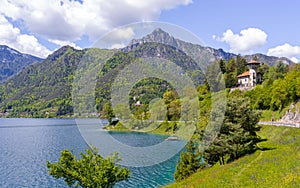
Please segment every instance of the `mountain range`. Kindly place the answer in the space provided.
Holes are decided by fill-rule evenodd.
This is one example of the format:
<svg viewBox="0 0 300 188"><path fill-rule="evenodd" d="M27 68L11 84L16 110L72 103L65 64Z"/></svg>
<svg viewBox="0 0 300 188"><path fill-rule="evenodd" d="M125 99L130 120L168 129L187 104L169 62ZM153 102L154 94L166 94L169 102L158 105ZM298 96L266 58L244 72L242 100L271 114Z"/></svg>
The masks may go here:
<svg viewBox="0 0 300 188"><path fill-rule="evenodd" d="M117 75L123 70L125 66L140 58L155 57L160 57L172 61L184 71L180 74L186 74L191 77L195 85L200 84L204 82L203 70L215 60L221 59L228 60L237 56L236 54L224 52L222 49L216 49L186 42L173 37L168 33L158 28L151 33L140 39L133 39L127 47L117 50L106 50L90 48L90 49L77 50L69 46L65 46L55 51L44 60L33 56L21 53L6 46L0 46L0 77L3 82L0 86L0 108L2 112L0 116L18 117L22 116L43 117L54 117L71 115L73 112L72 105L72 89L76 76L76 72L81 71L92 72L100 61L104 61L103 67L92 79L96 80L96 89L95 91L96 103L91 105L100 111L105 103L110 100L110 95L113 83ZM142 88L135 88L131 95L139 95L146 100L150 101L149 97L155 95L161 96L167 90L172 87L161 80L150 79L142 80L139 84ZM251 60L255 55L259 61L271 66L281 61L287 64L294 64L288 59L268 56L261 54L252 54L254 55L244 56L247 60ZM92 63L83 65L79 63L86 60ZM144 95L145 91L150 92L148 97ZM145 87L145 85L151 85L151 87ZM109 57L107 60L103 57Z"/></svg>
<svg viewBox="0 0 300 188"><path fill-rule="evenodd" d="M128 46L123 49L125 51L131 50L132 49L143 43L148 42L156 42L161 43L172 46L185 52L188 52L193 50L202 55L204 54L208 54L209 56L219 60L220 59L226 60L227 61L231 58L235 58L238 54L231 53L227 52L225 52L222 48L216 49L209 47L203 46L196 44L194 44L177 39L172 36L168 33L159 28L157 28L151 33L140 39L133 39ZM268 65L273 66L279 61L281 61L286 64L290 65L295 63L289 59L285 57L281 57L269 56L259 53L255 54L247 55L243 56L247 61L251 61L254 57L255 56L257 57L259 62L264 63Z"/></svg>
<svg viewBox="0 0 300 188"><path fill-rule="evenodd" d="M0 83L5 81L10 77L18 73L26 67L34 63L42 61L43 59L36 57L32 55L20 53L20 52L5 45L0 45Z"/></svg>

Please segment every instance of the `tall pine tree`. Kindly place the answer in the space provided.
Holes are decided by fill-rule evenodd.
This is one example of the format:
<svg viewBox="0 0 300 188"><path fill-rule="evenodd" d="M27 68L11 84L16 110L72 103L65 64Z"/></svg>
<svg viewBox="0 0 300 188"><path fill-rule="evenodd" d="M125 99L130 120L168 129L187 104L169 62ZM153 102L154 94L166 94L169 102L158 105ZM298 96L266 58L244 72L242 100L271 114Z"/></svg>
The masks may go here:
<svg viewBox="0 0 300 188"><path fill-rule="evenodd" d="M204 168L205 166L205 164L202 160L201 156L200 156L197 144L192 140L190 140L187 144L185 148L186 150L181 152L180 157L180 159L177 164L176 169L174 176L174 177L177 183L178 182L184 179L189 176L195 172L200 168Z"/></svg>

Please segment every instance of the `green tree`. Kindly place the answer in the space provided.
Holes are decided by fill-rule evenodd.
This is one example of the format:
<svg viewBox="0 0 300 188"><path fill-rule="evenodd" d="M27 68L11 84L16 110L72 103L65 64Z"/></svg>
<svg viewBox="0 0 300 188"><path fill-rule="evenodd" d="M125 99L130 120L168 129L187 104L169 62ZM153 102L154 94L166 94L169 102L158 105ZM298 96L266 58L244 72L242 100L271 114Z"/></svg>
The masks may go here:
<svg viewBox="0 0 300 188"><path fill-rule="evenodd" d="M258 61L258 58L255 54L253 58L254 61Z"/></svg>
<svg viewBox="0 0 300 188"><path fill-rule="evenodd" d="M112 156L109 156L105 158L98 154L97 149L93 148L85 151L87 153L80 153L81 158L76 160L76 155L71 152L67 150L63 150L60 157L58 162L54 163L47 162L46 166L47 166L50 175L57 179L63 178L65 182L68 186L84 187L88 188L105 187L113 187L118 181L128 180L130 171L126 168L122 168L118 165L114 164L120 160L120 159L116 153Z"/></svg>
<svg viewBox="0 0 300 188"><path fill-rule="evenodd" d="M210 91L214 91L216 92L221 90L224 89L223 86L223 76L222 72L220 68L219 62L215 61L213 63L207 66L206 71L206 79L205 84L209 87Z"/></svg>
<svg viewBox="0 0 300 188"><path fill-rule="evenodd" d="M113 110L111 104L111 102L109 101L107 102L103 105L102 114L102 118L107 118L110 125L112 123L112 119L114 116Z"/></svg>
<svg viewBox="0 0 300 188"><path fill-rule="evenodd" d="M207 162L212 165L219 161L221 165L226 163L225 158L228 162L234 160L248 153L254 152L257 148L257 144L260 140L257 134L261 127L257 125L259 120L260 114L251 108L250 104L250 100L247 98L238 97L236 98L229 98L227 102L227 108L225 114L225 118L223 124L217 137L209 147L202 154Z"/></svg>
<svg viewBox="0 0 300 188"><path fill-rule="evenodd" d="M241 74L249 69L247 67L247 63L246 59L239 55L236 57L237 71L237 75Z"/></svg>
<svg viewBox="0 0 300 188"><path fill-rule="evenodd" d="M280 78L283 78L284 76L288 71L288 65L285 64L281 61L280 61L277 63L275 69L276 67L276 72L278 73Z"/></svg>
<svg viewBox="0 0 300 188"><path fill-rule="evenodd" d="M174 91L167 91L163 94L163 98L165 102L167 105L170 104L170 103L178 98Z"/></svg>
<svg viewBox="0 0 300 188"><path fill-rule="evenodd" d="M178 98L178 94L173 91L166 91L163 95L163 100L164 100L167 107L167 119L170 120L178 120L180 117L180 112L181 104L179 99Z"/></svg>
<svg viewBox="0 0 300 188"><path fill-rule="evenodd" d="M72 99L70 98L65 98L67 99L62 99L62 100L59 104L58 111L57 109L56 115L58 116L67 115L71 115L73 114L73 110Z"/></svg>
<svg viewBox="0 0 300 188"><path fill-rule="evenodd" d="M181 102L178 98L177 100L175 100L171 102L170 103L168 107L168 113L167 115L169 120L174 121L178 120L180 119L181 109Z"/></svg>
<svg viewBox="0 0 300 188"><path fill-rule="evenodd" d="M226 74L226 64L225 60L221 59L219 62L220 69L224 75L225 72Z"/></svg>
<svg viewBox="0 0 300 188"><path fill-rule="evenodd" d="M181 181L195 172L199 169L205 167L205 163L202 160L201 156L200 156L197 144L192 140L190 140L187 144L185 148L185 151L182 151L180 155L180 159L177 164L175 174L174 172L174 177L176 181L177 182Z"/></svg>
<svg viewBox="0 0 300 188"><path fill-rule="evenodd" d="M237 85L237 66L236 61L232 58L230 58L227 66L227 72L225 76L225 80L226 88L230 88Z"/></svg>
<svg viewBox="0 0 300 188"><path fill-rule="evenodd" d="M268 72L269 68L269 66L268 65L263 63L263 64L259 66L257 72L261 74L262 78L262 83L264 80L264 75Z"/></svg>

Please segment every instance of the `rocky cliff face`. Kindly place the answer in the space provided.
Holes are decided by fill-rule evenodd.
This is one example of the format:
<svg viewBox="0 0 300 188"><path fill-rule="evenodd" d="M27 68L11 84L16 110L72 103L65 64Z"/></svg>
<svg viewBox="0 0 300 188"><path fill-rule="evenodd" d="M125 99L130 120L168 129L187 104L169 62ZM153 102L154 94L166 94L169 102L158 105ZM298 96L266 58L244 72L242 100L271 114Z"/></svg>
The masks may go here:
<svg viewBox="0 0 300 188"><path fill-rule="evenodd" d="M291 123L300 123L300 100L298 100L298 102L291 104L290 108L288 110L285 114L280 120L280 122Z"/></svg>

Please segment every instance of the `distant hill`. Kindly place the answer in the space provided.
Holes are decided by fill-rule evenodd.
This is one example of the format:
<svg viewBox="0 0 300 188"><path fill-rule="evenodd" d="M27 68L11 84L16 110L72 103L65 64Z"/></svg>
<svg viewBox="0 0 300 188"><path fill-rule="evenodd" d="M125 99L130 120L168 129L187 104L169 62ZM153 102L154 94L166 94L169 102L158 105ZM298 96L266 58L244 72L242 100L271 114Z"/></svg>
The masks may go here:
<svg viewBox="0 0 300 188"><path fill-rule="evenodd" d="M255 55L257 57L259 62L264 63L271 66L275 66L277 62L281 61L282 62L285 64L290 65L294 64L294 62L289 59L285 57L280 57L280 58L273 56L268 56L263 54L257 53L258 54L246 55L244 56L247 61L249 61L253 59Z"/></svg>
<svg viewBox="0 0 300 188"><path fill-rule="evenodd" d="M208 58L221 59L228 61L231 58L236 58L237 54L226 52L222 49L216 49L187 42L175 38L168 33L159 28L157 28L151 33L140 39L133 39L128 46L123 49L124 51L128 51L133 49L146 42L154 42L161 43L172 46L181 50L189 55L192 54L197 54L197 58L204 60L200 63L203 63L201 68L205 69L206 66L211 62ZM253 54L249 55L242 56L248 61L252 60L254 56L257 56L259 62L272 66L274 66L278 61L282 61L284 63L289 65L295 63L288 59L289 58L281 57L269 56L262 54Z"/></svg>
<svg viewBox="0 0 300 188"><path fill-rule="evenodd" d="M9 47L4 45L0 45L0 83L5 81L10 77L16 74L22 70L25 67L36 62L38 62L42 61L42 59L31 55L21 53L18 51Z"/></svg>
<svg viewBox="0 0 300 188"><path fill-rule="evenodd" d="M101 111L103 104L110 100L111 87L117 75L129 64L140 58L155 57L160 57L168 60L182 68L181 74L185 74L189 76L196 86L204 82L203 70L210 64L217 59L222 59L227 60L238 55L225 52L221 49L215 49L189 43L175 38L166 32L160 29L156 29L152 32L141 39L133 39L127 47L117 50L89 49L77 50L69 46L62 47L49 56L44 60L28 55L22 54L6 46L1 46L0 57L5 60L1 63L9 68L5 72L3 67L0 70L7 73L1 80L5 80L10 76L12 77L4 84L0 86L0 109L4 112L9 112L12 117L26 116L43 117L50 112L51 117L71 115L73 113L71 92L74 81L75 71L78 71L78 64L82 59L86 59L93 64L88 64L79 71L92 71L101 57L106 54L110 54L102 69L98 74L97 79L95 94L96 100L95 108L99 111ZM145 102L149 102L153 96L161 96L166 90L172 88L169 84L157 79L145 79L138 84L142 88L135 88L130 95L139 96ZM280 60L290 65L292 62L285 58L272 57L261 54L253 54L255 55L245 56L246 59L251 59L256 55L259 61L269 65L274 65ZM11 70L12 65L18 65L17 68ZM23 63L18 64L18 60ZM33 63L38 61L42 61L39 63ZM148 91L149 95L145 95ZM134 99L130 98L131 102Z"/></svg>

